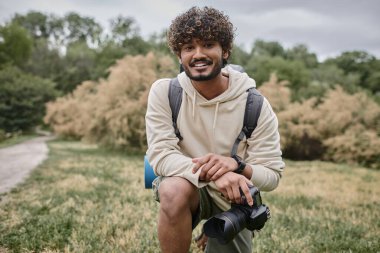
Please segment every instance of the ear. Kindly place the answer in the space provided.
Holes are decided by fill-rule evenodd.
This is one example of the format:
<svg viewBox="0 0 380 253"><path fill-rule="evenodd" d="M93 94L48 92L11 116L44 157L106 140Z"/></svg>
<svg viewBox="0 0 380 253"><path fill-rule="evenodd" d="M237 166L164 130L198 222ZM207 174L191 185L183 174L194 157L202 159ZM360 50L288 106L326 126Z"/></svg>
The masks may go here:
<svg viewBox="0 0 380 253"><path fill-rule="evenodd" d="M229 57L229 53L230 52L226 51L225 52L224 51L222 55L223 59L227 60Z"/></svg>

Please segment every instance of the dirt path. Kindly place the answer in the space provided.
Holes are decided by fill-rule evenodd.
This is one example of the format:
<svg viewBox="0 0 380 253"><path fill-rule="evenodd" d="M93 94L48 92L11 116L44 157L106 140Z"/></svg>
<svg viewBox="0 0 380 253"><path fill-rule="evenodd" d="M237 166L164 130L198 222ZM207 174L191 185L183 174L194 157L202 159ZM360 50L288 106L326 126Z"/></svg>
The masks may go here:
<svg viewBox="0 0 380 253"><path fill-rule="evenodd" d="M38 137L16 145L9 147L0 149L0 194L8 191L19 183L20 183L29 175L30 171L37 167L41 162L47 158L48 154L48 148L45 141L55 138L51 136L44 136L42 137Z"/></svg>

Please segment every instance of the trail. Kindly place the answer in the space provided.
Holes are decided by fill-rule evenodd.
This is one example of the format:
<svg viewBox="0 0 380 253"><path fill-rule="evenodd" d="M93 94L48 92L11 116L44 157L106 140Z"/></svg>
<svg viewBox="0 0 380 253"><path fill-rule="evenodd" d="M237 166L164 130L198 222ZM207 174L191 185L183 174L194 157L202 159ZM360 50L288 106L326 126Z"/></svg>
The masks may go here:
<svg viewBox="0 0 380 253"><path fill-rule="evenodd" d="M54 138L54 136L43 136L41 137L37 137L19 144L13 146L0 149L0 194L7 192L17 185L25 180L31 171L44 161L48 156L48 149L46 141L50 140Z"/></svg>

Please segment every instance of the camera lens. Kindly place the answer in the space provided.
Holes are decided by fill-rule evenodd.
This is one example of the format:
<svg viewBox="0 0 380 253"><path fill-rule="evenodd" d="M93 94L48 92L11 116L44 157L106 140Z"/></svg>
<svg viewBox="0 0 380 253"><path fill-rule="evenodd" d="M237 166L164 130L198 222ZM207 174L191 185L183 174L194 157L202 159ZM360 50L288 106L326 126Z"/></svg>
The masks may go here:
<svg viewBox="0 0 380 253"><path fill-rule="evenodd" d="M206 222L204 226L204 230L206 235L212 238L217 238L220 244L225 244L232 240L240 231L244 229L246 224L247 216L244 212L237 208L233 208L228 211L218 214L211 218Z"/></svg>

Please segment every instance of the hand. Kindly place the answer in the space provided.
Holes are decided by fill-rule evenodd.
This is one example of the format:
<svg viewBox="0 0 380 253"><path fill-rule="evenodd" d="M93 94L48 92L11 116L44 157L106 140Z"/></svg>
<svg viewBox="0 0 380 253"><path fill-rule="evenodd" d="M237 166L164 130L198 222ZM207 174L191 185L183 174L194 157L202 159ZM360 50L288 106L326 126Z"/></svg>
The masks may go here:
<svg viewBox="0 0 380 253"><path fill-rule="evenodd" d="M215 181L216 186L226 199L238 204L242 204L241 198L241 194L239 188L241 189L243 193L246 198L248 204L251 206L253 205L253 200L251 195L250 194L249 190L248 185L253 186L252 182L245 177L245 176L231 172L227 172Z"/></svg>
<svg viewBox="0 0 380 253"><path fill-rule="evenodd" d="M201 172L199 175L200 180L205 181L214 181L221 177L224 174L230 171L234 171L238 166L237 162L232 158L219 155L211 153L204 156L192 159L192 162L195 163L192 172L195 173L201 168Z"/></svg>

